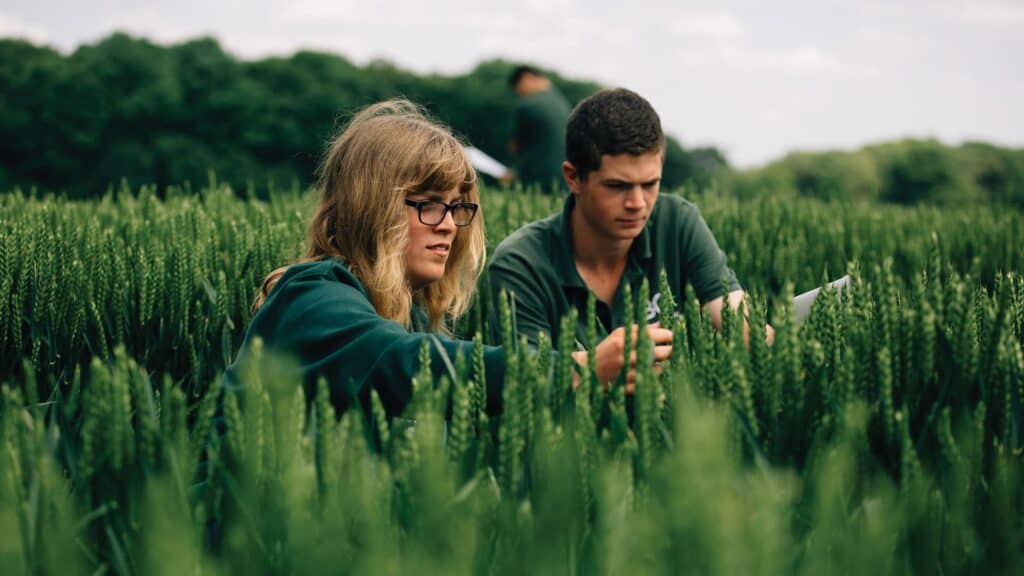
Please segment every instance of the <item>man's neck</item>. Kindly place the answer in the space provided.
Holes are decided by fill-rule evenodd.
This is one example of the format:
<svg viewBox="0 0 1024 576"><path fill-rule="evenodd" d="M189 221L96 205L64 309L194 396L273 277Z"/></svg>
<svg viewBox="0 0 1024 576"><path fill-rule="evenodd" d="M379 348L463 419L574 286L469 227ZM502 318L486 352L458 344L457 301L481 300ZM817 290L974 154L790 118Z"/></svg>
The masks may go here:
<svg viewBox="0 0 1024 576"><path fill-rule="evenodd" d="M569 214L569 228L572 235L572 257L576 264L594 273L603 274L621 274L626 267L626 260L633 245L633 240L619 240L600 235L588 224L579 210L573 210Z"/></svg>

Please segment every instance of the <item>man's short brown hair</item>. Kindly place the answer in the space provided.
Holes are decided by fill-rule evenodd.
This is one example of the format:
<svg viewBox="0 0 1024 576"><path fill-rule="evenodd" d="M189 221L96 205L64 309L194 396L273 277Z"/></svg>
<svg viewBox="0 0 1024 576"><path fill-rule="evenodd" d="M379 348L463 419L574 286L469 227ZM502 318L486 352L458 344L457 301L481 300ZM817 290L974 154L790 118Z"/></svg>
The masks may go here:
<svg viewBox="0 0 1024 576"><path fill-rule="evenodd" d="M648 153L664 151L665 139L658 115L648 101L634 92L623 88L602 90L581 101L573 110L568 120L566 136L566 160L573 165L581 179L585 179L590 172L600 169L602 156L626 153L637 156Z"/></svg>

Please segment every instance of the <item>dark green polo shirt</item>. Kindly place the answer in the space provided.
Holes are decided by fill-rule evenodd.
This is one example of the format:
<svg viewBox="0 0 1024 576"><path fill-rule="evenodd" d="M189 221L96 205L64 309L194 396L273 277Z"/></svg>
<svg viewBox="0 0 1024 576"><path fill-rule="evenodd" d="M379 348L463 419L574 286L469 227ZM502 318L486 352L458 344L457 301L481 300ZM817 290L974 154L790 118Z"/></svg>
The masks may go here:
<svg viewBox="0 0 1024 576"><path fill-rule="evenodd" d="M327 259L321 261L291 265L279 280L248 328L238 358L226 373L227 385L237 384L239 365L249 353L251 340L257 335L263 339L265 348L294 356L298 360L308 399L314 397L317 378L323 376L328 383L332 402L340 411L357 399L369 407L370 389L376 389L389 415L399 414L412 397L411 379L419 371L419 349L424 340L431 341L432 368L435 379L446 373L441 348L452 362L460 348L467 359L472 357L472 342L454 340L441 335L406 329L401 324L381 317L373 307L364 288L342 260ZM504 354L501 349L487 346L484 353L487 385L487 409L493 414L499 412L505 368Z"/></svg>
<svg viewBox="0 0 1024 576"><path fill-rule="evenodd" d="M626 267L612 303L597 302L599 337L624 324L622 299L625 282L630 284L634 297L638 294L644 277L649 281L651 298L647 305L647 322L656 322L659 312L659 270L664 269L676 302L681 302L687 281L691 283L698 298L703 303L723 295L723 279L730 291L742 289L733 272L727 265L726 258L696 206L673 193L659 194L655 208L647 224L630 249ZM553 342L558 342L561 318L575 307L580 317L576 329L577 342L585 342L586 304L589 290L577 271L573 255L570 214L574 207L574 196L570 194L561 212L522 227L499 244L489 264L489 275L492 298L503 289L515 295L515 320L517 332L536 345L538 331L548 332ZM493 338L498 323L491 321Z"/></svg>
<svg viewBox="0 0 1024 576"><path fill-rule="evenodd" d="M515 164L517 176L524 185L540 185L546 190L552 189L552 185L562 181L561 165L564 157L565 134L570 108L566 98L553 86L551 89L524 97L519 100L515 112L515 136L518 149Z"/></svg>

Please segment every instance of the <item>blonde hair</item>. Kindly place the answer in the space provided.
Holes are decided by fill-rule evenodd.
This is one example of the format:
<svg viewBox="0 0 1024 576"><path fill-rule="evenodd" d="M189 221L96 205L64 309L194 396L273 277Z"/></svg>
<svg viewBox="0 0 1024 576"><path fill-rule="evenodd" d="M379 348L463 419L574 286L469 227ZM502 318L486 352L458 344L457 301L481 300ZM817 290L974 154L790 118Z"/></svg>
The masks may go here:
<svg viewBox="0 0 1024 576"><path fill-rule="evenodd" d="M429 119L420 107L406 100L397 99L374 104L357 113L330 145L321 165L318 186L320 199L308 231L306 255L298 262L311 262L334 256L343 259L368 292L370 301L379 315L410 327L410 312L413 301L426 310L431 330L446 331L445 320L458 318L469 307L485 257L483 216L479 213L469 226L459 228L454 238L443 278L414 292L406 278L405 254L408 242L408 214L403 200L411 193L457 189L467 202L480 202L476 175L459 142L445 127ZM254 315L288 267L276 269L267 276L252 306Z"/></svg>

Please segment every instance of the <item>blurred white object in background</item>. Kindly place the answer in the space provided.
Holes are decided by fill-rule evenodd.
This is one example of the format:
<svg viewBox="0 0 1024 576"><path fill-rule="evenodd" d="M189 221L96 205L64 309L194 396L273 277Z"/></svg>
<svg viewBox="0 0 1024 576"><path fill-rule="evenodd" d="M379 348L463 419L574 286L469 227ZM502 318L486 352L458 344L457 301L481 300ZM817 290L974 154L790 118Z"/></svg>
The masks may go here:
<svg viewBox="0 0 1024 576"><path fill-rule="evenodd" d="M473 166L477 171L499 179L509 170L505 166L479 149L468 145L465 150L470 161Z"/></svg>
<svg viewBox="0 0 1024 576"><path fill-rule="evenodd" d="M819 294L822 288L820 287L793 297L794 313L797 325L799 325L806 317L809 314L815 300ZM829 283L828 287L835 290L841 295L848 288L851 279L849 275L845 275L842 277Z"/></svg>

